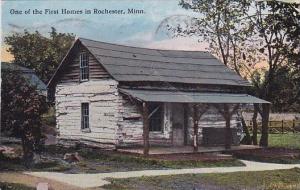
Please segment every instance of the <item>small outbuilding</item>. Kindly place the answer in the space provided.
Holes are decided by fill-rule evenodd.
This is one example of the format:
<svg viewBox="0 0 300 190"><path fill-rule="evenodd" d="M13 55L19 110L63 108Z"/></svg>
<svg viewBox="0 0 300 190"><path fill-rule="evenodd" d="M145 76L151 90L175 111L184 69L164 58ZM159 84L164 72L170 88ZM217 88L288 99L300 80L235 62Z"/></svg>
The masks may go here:
<svg viewBox="0 0 300 190"><path fill-rule="evenodd" d="M250 86L249 82L243 79L208 52L192 51L163 50L132 47L79 38L75 42L61 63L48 85L49 92L54 95L56 108L56 119L60 142L67 143L74 143L78 142L101 147L118 149L126 147L142 147L145 155L149 153L149 147L159 146L178 147L191 146L195 151L200 146L209 146L222 145L229 149L231 145L238 145L241 122L238 113L242 104L261 103L269 103L258 98L245 94Z"/></svg>
<svg viewBox="0 0 300 190"><path fill-rule="evenodd" d="M16 64L15 63L1 62L1 72L10 71L17 72L31 85L36 87L36 89L40 95L47 96L47 87L44 82L40 80L40 79L35 73L32 69L27 68Z"/></svg>

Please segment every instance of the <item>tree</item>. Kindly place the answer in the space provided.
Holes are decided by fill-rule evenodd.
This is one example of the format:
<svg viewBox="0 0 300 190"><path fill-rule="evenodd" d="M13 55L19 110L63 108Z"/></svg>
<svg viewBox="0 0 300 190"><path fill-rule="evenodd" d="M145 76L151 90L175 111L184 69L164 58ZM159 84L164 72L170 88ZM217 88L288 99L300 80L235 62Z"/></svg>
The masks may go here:
<svg viewBox="0 0 300 190"><path fill-rule="evenodd" d="M205 41L209 43L210 51L215 55L227 66L235 70L237 74L245 78L250 75L251 68L254 67L260 58L256 53L257 51L253 45L248 42L248 38L253 35L253 30L254 28L253 23L244 21L247 20L249 10L252 0L235 1L225 0L218 0L214 1L210 0L199 0L195 1L181 0L180 5L186 9L190 9L200 14L198 18L193 18L197 21L193 22L194 26L186 27L188 29L183 29L179 26L176 28L169 28L176 34L197 35ZM241 122L245 131L246 135L242 141L248 144L252 142L249 132L245 122ZM242 121L244 121L243 115L241 112Z"/></svg>
<svg viewBox="0 0 300 190"><path fill-rule="evenodd" d="M30 85L26 79L22 77L20 72L14 71L8 71L2 71L2 80L1 103L1 122L2 130L12 132L11 135L20 137L22 141L23 153L23 158L26 166L30 166L32 162L33 158L35 152L39 151L42 143L41 142L42 135L41 134L41 118L42 114L46 112L47 108L46 97L38 94L36 87Z"/></svg>
<svg viewBox="0 0 300 190"><path fill-rule="evenodd" d="M195 1L181 0L180 4L183 8L192 10L199 13L199 17L195 18L194 22L195 26L191 26L184 30L179 25L177 28L173 28L173 31L176 30L176 35L178 33L189 35L195 35L209 43L210 51L215 55L227 66L234 69L240 76L244 77L249 74L249 67L252 67L259 57L255 56L255 48L251 44L247 43L248 38L252 35L254 26L252 22L246 22L250 6L252 1L250 0L237 1L223 0L197 0Z"/></svg>
<svg viewBox="0 0 300 190"><path fill-rule="evenodd" d="M299 24L300 20L300 15L296 9L297 4L291 4L274 1L270 1L266 2L255 2L255 15L249 16L249 21L255 24L254 31L255 29L257 35L252 37L257 39L259 51L266 57L267 65L267 71L264 79L261 98L271 102L273 102L272 95L276 86L274 82L276 77L276 72L279 67L292 63L288 60L298 54L298 50L300 39L300 28ZM260 141L260 146L268 146L268 127L270 107L268 104L263 104L257 109L262 118L262 135Z"/></svg>
<svg viewBox="0 0 300 190"><path fill-rule="evenodd" d="M262 98L264 91L265 84L266 70L264 69L256 69L251 75L251 79L252 87L250 91L251 94L256 96ZM259 109L259 104L254 104L254 110L252 118L253 127L252 134L252 139L251 139L253 144L256 145L258 144L257 137L258 129L258 125L257 120Z"/></svg>
<svg viewBox="0 0 300 190"><path fill-rule="evenodd" d="M51 77L71 45L74 40L74 34L57 33L56 29L52 27L49 37L42 36L37 30L35 33L31 33L26 30L22 33L15 33L9 36L6 36L4 41L9 47L8 51L14 56L14 63L29 68L33 69L37 75L43 82L47 83Z"/></svg>
<svg viewBox="0 0 300 190"><path fill-rule="evenodd" d="M281 66L283 67L278 68L274 79L274 87L272 95L271 93L272 99L272 111L277 112L298 112L300 109L300 75L299 70L295 70L292 66L292 68L285 66Z"/></svg>
<svg viewBox="0 0 300 190"><path fill-rule="evenodd" d="M282 65L291 63L289 59L294 58L298 52L296 47L299 47L300 35L300 26L299 24L300 16L296 8L297 4L288 4L275 1L261 2L257 2L250 0L237 1L221 0L194 0L196 1L181 0L180 5L184 8L199 12L200 16L195 25L186 30L182 30L182 28L174 29L178 32L187 34L203 35L204 39L209 42L212 52L219 56L225 65L234 68L237 73L243 76L245 74L244 71L249 72L246 76L251 76L250 67L256 64L259 60L267 62L267 72L259 92L262 99L272 102L272 94L275 85L274 81L278 67ZM268 126L270 107L267 103L259 106L255 106L262 118L262 135L260 141L261 146L268 146Z"/></svg>

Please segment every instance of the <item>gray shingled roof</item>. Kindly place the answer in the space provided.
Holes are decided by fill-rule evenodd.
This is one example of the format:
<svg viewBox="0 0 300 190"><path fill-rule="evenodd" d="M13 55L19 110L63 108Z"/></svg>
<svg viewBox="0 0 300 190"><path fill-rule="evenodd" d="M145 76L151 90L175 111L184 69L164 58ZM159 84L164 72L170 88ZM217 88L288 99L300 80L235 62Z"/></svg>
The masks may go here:
<svg viewBox="0 0 300 190"><path fill-rule="evenodd" d="M36 86L37 90L43 93L44 94L46 94L47 90L47 88L44 82L42 82L32 69L26 68L13 63L1 62L1 71L10 70L14 71L18 71L22 73L20 74L28 81L30 85Z"/></svg>
<svg viewBox="0 0 300 190"><path fill-rule="evenodd" d="M173 103L171 102L186 103L248 103L270 103L266 101L247 94L241 94L219 93L213 93L195 92L173 91L169 91L155 90L157 91L151 90L141 90L123 89L119 89L121 93L125 94L142 101L151 102L168 102Z"/></svg>
<svg viewBox="0 0 300 190"><path fill-rule="evenodd" d="M245 86L250 86L250 83L242 78L223 64L217 59L209 53L207 52L165 50L161 50L141 48L118 45L101 42L80 38L79 40L95 57L104 67L109 73L113 77L118 81L150 81L171 82L195 84L209 84L222 85Z"/></svg>

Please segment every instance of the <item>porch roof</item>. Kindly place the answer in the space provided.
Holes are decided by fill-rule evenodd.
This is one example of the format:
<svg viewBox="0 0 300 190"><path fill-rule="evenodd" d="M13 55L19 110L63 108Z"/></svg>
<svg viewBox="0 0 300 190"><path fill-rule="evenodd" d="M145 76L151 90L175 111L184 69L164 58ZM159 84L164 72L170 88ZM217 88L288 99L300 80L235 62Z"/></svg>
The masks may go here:
<svg viewBox="0 0 300 190"><path fill-rule="evenodd" d="M157 102L190 103L271 103L269 102L250 95L246 94L219 93L192 92L181 91L177 91L149 90L123 89L119 89L122 94L128 95L132 97L141 101L150 102Z"/></svg>

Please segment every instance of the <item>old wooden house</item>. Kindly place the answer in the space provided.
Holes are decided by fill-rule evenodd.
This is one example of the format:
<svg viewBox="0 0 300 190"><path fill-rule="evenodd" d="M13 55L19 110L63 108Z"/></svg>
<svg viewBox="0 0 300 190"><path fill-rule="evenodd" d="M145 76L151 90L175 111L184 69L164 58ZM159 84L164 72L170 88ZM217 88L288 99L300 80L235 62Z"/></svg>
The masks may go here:
<svg viewBox="0 0 300 190"><path fill-rule="evenodd" d="M61 63L48 85L49 89L55 96L57 127L59 131L58 137L61 142L70 143L77 142L109 148L117 148L142 146L145 154L149 153L149 147L160 146L192 146L196 151L199 146L225 145L229 149L231 144L238 145L237 129L240 124L238 113L241 104L260 103L269 103L245 93L250 84L228 68L208 52L181 51L149 49L125 46L79 38L75 42Z"/></svg>

